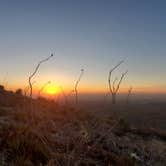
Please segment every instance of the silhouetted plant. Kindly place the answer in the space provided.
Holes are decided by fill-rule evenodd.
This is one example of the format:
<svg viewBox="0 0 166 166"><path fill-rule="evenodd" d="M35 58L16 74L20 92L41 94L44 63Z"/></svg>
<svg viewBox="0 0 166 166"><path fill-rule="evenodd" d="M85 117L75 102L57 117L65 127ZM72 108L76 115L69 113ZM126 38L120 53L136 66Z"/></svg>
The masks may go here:
<svg viewBox="0 0 166 166"><path fill-rule="evenodd" d="M38 93L39 98L41 94L42 91L43 93L43 91L46 87L48 85L52 82L50 81L49 81L45 83L41 88Z"/></svg>
<svg viewBox="0 0 166 166"><path fill-rule="evenodd" d="M3 85L0 85L0 92L3 92L5 89Z"/></svg>
<svg viewBox="0 0 166 166"><path fill-rule="evenodd" d="M129 71L127 71L121 75L121 77L118 83L117 82L117 86L116 83L118 80L118 78L116 77L113 82L112 84L111 82L111 78L113 71L121 65L124 61L120 61L118 64L109 71L108 81L109 87L110 92L112 96L112 104L116 104L116 96L119 90L121 84L124 77L127 73Z"/></svg>
<svg viewBox="0 0 166 166"><path fill-rule="evenodd" d="M133 88L131 85L130 88L129 88L126 100L126 103L129 104L130 97L132 92Z"/></svg>
<svg viewBox="0 0 166 166"><path fill-rule="evenodd" d="M17 89L15 92L15 94L19 95L23 95L22 89Z"/></svg>
<svg viewBox="0 0 166 166"><path fill-rule="evenodd" d="M24 96L26 96L28 91L29 91L30 87L29 85L25 87L24 92ZM37 82L35 81L33 81L32 84L33 85Z"/></svg>
<svg viewBox="0 0 166 166"><path fill-rule="evenodd" d="M27 81L29 81L30 93L30 98L32 98L32 94L33 90L32 82L31 81L33 77L34 77L38 70L41 64L47 61L52 57L53 57L53 54L51 54L48 58L41 60L37 65L33 73L29 76L29 80Z"/></svg>
<svg viewBox="0 0 166 166"><path fill-rule="evenodd" d="M82 76L83 76L84 72L84 69L81 69L81 72L77 81L76 81L74 90L75 92L75 102L77 106L78 103L78 85L80 81Z"/></svg>

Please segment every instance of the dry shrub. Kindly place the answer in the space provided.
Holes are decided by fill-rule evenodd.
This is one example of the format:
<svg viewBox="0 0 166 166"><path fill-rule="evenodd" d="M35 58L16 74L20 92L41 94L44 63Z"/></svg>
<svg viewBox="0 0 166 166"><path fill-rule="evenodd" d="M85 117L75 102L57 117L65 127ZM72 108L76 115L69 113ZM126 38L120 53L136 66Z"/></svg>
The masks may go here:
<svg viewBox="0 0 166 166"><path fill-rule="evenodd" d="M47 141L44 136L40 133L39 133L30 127L26 125L22 125L24 126L15 126L13 130L10 132L6 141L7 151L7 159L9 163L13 163L13 165L18 165L22 166L22 164L23 162L26 166L26 163L32 163L35 165L39 165L39 163L44 164L42 165L46 164L50 157L50 151L48 146Z"/></svg>

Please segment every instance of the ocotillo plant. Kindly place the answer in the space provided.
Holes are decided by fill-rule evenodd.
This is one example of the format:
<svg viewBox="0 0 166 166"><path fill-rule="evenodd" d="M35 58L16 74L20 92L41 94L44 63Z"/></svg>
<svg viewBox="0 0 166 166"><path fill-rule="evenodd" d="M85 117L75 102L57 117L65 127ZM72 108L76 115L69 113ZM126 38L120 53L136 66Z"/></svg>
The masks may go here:
<svg viewBox="0 0 166 166"><path fill-rule="evenodd" d="M32 98L32 94L33 90L32 82L31 82L33 77L34 77L38 70L41 64L47 61L52 57L53 57L53 54L51 54L48 58L41 60L37 65L34 71L29 77L28 82L29 80L30 94L30 98Z"/></svg>
<svg viewBox="0 0 166 166"><path fill-rule="evenodd" d="M131 85L130 88L129 88L126 100L126 104L129 104L130 97L132 92L133 88Z"/></svg>
<svg viewBox="0 0 166 166"><path fill-rule="evenodd" d="M84 69L81 69L81 72L77 81L76 81L74 90L75 92L75 102L77 106L78 103L78 85L80 81L82 76L83 76L84 72Z"/></svg>
<svg viewBox="0 0 166 166"><path fill-rule="evenodd" d="M45 83L41 88L38 93L38 97L40 97L41 93L42 91L43 93L43 91L47 86L48 85L52 82L50 81L49 81Z"/></svg>
<svg viewBox="0 0 166 166"><path fill-rule="evenodd" d="M29 85L25 87L24 90L24 96L26 96L28 91L29 91L30 87ZM33 81L32 84L33 85L37 82L35 81Z"/></svg>
<svg viewBox="0 0 166 166"><path fill-rule="evenodd" d="M116 96L119 90L121 84L124 77L127 73L129 71L127 71L121 75L121 79L120 77L118 84L117 82L117 86L116 83L118 80L118 78L116 77L113 82L112 84L111 82L111 78L113 71L121 65L124 61L120 61L118 64L109 71L108 79L109 89L112 96L112 104L116 104Z"/></svg>

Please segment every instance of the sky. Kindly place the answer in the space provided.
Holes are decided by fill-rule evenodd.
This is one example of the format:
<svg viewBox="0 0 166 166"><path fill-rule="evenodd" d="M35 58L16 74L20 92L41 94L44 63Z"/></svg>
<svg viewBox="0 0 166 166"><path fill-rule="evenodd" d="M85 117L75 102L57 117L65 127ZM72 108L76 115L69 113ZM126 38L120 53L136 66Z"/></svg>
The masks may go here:
<svg viewBox="0 0 166 166"><path fill-rule="evenodd" d="M35 67L39 61L53 53L54 57L42 65L34 80L36 81L35 88L40 89L46 82L51 81L52 84L58 87L62 86L66 92L72 90L82 68L85 70L84 74L79 85L79 90L83 92L100 93L108 91L108 71L121 60L125 60L124 62L114 74L113 77L120 76L125 70L129 70L121 86L121 91L126 92L131 85L136 92L146 92L151 93L153 92L166 93L166 54L166 24L165 20L166 16L166 0L71 0L0 0L0 74L0 83L5 85L9 88L25 88L28 84L28 77L33 72Z"/></svg>

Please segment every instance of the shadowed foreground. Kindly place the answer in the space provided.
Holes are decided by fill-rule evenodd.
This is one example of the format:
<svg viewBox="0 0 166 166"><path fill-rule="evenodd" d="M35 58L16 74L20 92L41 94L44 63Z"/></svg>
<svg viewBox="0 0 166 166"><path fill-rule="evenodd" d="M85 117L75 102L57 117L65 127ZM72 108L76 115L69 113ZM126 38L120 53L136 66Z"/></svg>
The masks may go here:
<svg viewBox="0 0 166 166"><path fill-rule="evenodd" d="M111 166L109 165L120 166L147 165L166 165L166 133L159 130L145 128L143 129L130 126L124 118L118 118L118 116L113 117L107 111L107 116L96 116L97 113L90 111L85 111L67 106L60 106L56 103L42 98L34 100L31 103L29 99L18 94L10 94L7 92L1 93L0 122L0 165L5 166L11 165L16 166L36 166L40 165L53 166L82 166L86 165L93 166ZM4 96L6 102L3 102Z"/></svg>

